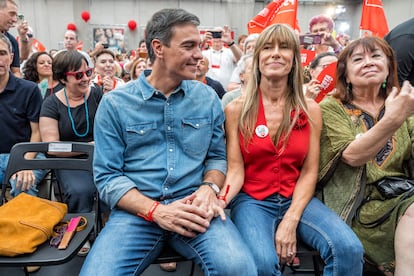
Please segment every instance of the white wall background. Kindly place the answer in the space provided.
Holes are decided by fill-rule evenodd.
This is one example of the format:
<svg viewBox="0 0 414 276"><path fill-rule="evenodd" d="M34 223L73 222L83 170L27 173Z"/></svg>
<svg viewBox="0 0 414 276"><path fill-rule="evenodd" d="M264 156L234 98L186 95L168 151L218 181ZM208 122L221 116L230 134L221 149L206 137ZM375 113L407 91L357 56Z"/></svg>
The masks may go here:
<svg viewBox="0 0 414 276"><path fill-rule="evenodd" d="M126 49L135 49L138 42L144 35L143 31L146 23L154 12L162 8L182 8L197 15L201 21L201 26L218 26L229 25L235 30L236 36L242 33L247 33L246 25L248 21L264 8L265 4L251 0L129 0L19 0L19 9L34 30L35 37L48 48L62 48L63 35L68 23L73 23L77 26L77 30L80 38L84 43L84 49L92 48L92 28L97 25L126 26ZM414 16L414 0L383 0L383 5L390 29L400 23ZM298 18L302 33L308 31L307 23L312 16L323 13L336 1L307 0L309 1L299 1ZM345 5L346 12L337 18L337 24L342 21L347 21L351 25L348 33L354 38L359 37L359 25L361 14L362 0L358 3ZM126 25L133 18L138 24L136 31L130 31ZM82 10L88 10L92 16L86 24L81 17ZM15 28L12 33L16 33Z"/></svg>

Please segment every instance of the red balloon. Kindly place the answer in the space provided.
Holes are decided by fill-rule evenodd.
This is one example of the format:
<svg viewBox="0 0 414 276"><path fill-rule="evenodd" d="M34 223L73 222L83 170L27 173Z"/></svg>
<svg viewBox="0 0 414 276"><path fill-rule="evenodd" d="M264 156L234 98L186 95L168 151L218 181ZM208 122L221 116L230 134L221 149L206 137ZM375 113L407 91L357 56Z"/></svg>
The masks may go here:
<svg viewBox="0 0 414 276"><path fill-rule="evenodd" d="M75 24L73 23L69 23L67 26L67 30L71 30L76 31L76 29L77 29Z"/></svg>
<svg viewBox="0 0 414 276"><path fill-rule="evenodd" d="M90 18L90 13L87 11L82 11L81 15L82 19L86 22L88 22Z"/></svg>
<svg viewBox="0 0 414 276"><path fill-rule="evenodd" d="M128 22L128 26L131 31L135 30L137 26L137 24L135 20L129 20Z"/></svg>

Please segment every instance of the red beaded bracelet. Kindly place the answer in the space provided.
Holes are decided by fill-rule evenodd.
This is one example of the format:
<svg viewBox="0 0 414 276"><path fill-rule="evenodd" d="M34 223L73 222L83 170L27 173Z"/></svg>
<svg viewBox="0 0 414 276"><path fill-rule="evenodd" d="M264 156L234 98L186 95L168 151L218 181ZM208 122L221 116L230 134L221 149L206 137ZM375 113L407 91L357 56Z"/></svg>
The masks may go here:
<svg viewBox="0 0 414 276"><path fill-rule="evenodd" d="M223 195L217 196L217 199L222 200L227 204L227 202L226 198L228 194L230 189L230 185L227 185L225 195L224 193L224 197Z"/></svg>
<svg viewBox="0 0 414 276"><path fill-rule="evenodd" d="M139 213L137 215L141 217L150 222L153 222L153 213L155 210L160 204L160 202L156 201L152 204L152 205L150 209L146 215L143 215Z"/></svg>

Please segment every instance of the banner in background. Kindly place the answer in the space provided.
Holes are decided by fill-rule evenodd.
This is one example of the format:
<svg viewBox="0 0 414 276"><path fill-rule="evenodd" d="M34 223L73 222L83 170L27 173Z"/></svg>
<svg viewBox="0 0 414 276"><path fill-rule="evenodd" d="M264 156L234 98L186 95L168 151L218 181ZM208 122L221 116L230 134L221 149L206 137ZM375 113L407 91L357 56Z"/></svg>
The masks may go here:
<svg viewBox="0 0 414 276"><path fill-rule="evenodd" d="M360 24L361 36L371 35L376 36L383 38L389 31L387 22L383 8L382 4L382 0L364 0L363 3L361 20Z"/></svg>
<svg viewBox="0 0 414 276"><path fill-rule="evenodd" d="M249 34L256 33L261 33L267 26L271 25L274 19L274 18L278 13L285 1L286 0L275 0L270 3L252 19L248 22L247 26L248 32Z"/></svg>

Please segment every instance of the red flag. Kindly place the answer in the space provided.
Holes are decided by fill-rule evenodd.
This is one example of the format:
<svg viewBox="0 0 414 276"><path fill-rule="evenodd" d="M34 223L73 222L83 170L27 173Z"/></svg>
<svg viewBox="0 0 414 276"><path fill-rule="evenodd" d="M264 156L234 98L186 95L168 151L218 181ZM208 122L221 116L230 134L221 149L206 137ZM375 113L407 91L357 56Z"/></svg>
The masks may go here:
<svg viewBox="0 0 414 276"><path fill-rule="evenodd" d="M45 46L41 43L41 42L34 38L32 38L32 47L36 49L36 51L41 52L47 51L46 50Z"/></svg>
<svg viewBox="0 0 414 276"><path fill-rule="evenodd" d="M302 49L300 51L301 57L301 61L302 67L304 67L308 65L315 57L316 56L316 52L314 50Z"/></svg>
<svg viewBox="0 0 414 276"><path fill-rule="evenodd" d="M83 41L79 41L77 45L76 44L76 49L81 51L83 47Z"/></svg>
<svg viewBox="0 0 414 276"><path fill-rule="evenodd" d="M377 36L383 38L388 32L388 26L387 22L382 5L382 0L364 0L363 4L361 20L360 25L360 31L369 31L372 35Z"/></svg>
<svg viewBox="0 0 414 276"><path fill-rule="evenodd" d="M325 67L317 77L318 82L321 84L321 90L315 99L316 102L318 103L330 92L335 88L336 84L336 72L337 62L332 62L326 67Z"/></svg>
<svg viewBox="0 0 414 276"><path fill-rule="evenodd" d="M249 34L256 33L261 33L266 27L270 25L275 15L277 14L285 0L274 0L274 1L270 3L252 19L248 22L247 26L248 32Z"/></svg>
<svg viewBox="0 0 414 276"><path fill-rule="evenodd" d="M275 15L273 19L270 23L269 25L277 23L282 23L290 25L293 29L295 29L299 32L300 32L300 28L297 19L297 11L298 1L296 0L285 0L283 4Z"/></svg>

